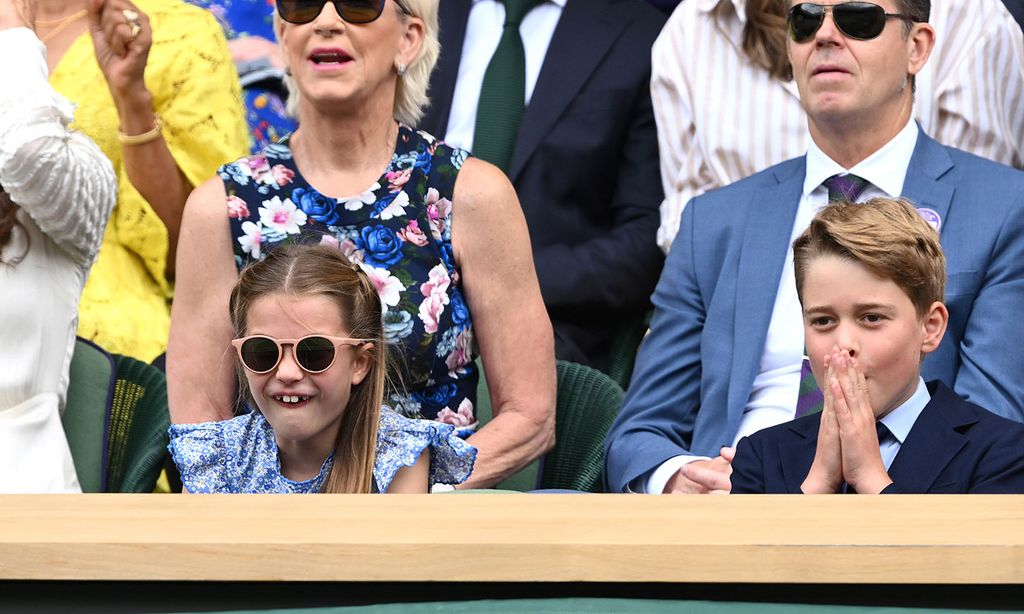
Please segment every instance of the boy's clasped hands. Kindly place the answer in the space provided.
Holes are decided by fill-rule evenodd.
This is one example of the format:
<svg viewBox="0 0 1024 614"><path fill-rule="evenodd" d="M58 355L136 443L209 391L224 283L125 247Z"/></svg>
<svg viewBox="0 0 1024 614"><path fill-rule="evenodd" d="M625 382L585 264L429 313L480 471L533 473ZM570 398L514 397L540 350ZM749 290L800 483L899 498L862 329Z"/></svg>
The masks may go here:
<svg viewBox="0 0 1024 614"><path fill-rule="evenodd" d="M837 493L845 481L848 489L861 494L878 494L892 482L882 461L876 429L876 419L869 396L866 380L856 358L835 346L824 358L825 376L820 384L824 394L824 402L815 457L801 490L807 494Z"/></svg>

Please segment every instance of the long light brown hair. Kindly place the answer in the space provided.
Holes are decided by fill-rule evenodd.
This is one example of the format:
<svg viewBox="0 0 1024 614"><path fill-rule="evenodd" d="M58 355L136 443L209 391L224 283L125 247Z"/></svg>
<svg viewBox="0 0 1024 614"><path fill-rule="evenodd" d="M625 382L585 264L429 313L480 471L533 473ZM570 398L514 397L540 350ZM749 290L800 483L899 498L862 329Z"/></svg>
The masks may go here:
<svg viewBox="0 0 1024 614"><path fill-rule="evenodd" d="M362 346L370 355L370 369L363 381L353 386L347 407L343 411L335 446L334 461L323 488L324 493L370 493L372 487L378 425L387 377L387 351L383 329L382 312L379 294L369 277L336 249L322 246L292 245L275 249L262 261L252 264L242 271L230 297L230 315L237 337L246 335L248 312L253 302L260 297L272 294L286 294L304 296L326 296L337 305L351 337L371 341L372 345ZM240 391L250 399L252 394L239 364Z"/></svg>
<svg viewBox="0 0 1024 614"><path fill-rule="evenodd" d="M774 78L788 82L792 77L792 72L788 57L787 44L787 0L745 0L747 22L744 28L742 47L745 54L754 64L763 68ZM718 6L732 8L729 3L723 2Z"/></svg>

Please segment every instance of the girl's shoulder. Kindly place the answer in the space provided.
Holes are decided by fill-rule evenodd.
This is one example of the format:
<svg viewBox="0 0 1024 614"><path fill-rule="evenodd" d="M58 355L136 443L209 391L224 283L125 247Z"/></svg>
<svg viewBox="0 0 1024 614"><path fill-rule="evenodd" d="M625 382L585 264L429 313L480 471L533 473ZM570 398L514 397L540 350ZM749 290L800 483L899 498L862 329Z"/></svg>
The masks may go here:
<svg viewBox="0 0 1024 614"><path fill-rule="evenodd" d="M169 429L170 441L168 448L181 476L183 484L190 493L216 493L239 492L244 478L256 467L272 464L276 466L277 450L269 425L260 413L255 411L228 420L190 424L174 424Z"/></svg>
<svg viewBox="0 0 1024 614"><path fill-rule="evenodd" d="M383 406L379 422L374 477L379 492L385 492L399 469L414 465L425 450L430 449L430 484L458 484L464 482L471 474L477 451L457 435L453 426L430 420L405 418L387 406Z"/></svg>

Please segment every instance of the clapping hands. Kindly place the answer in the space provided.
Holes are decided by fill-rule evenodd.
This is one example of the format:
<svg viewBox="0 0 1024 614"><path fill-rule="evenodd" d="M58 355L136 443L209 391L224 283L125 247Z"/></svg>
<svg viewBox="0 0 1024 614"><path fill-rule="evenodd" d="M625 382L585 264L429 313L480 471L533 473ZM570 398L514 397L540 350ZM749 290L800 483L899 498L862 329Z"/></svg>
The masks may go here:
<svg viewBox="0 0 1024 614"><path fill-rule="evenodd" d="M856 359L847 352L836 347L824 358L825 374L822 384L825 400L820 425L815 458L801 489L806 493L835 493L844 481L859 493L879 493L892 482L888 475L881 457L875 424L876 419L871 402L865 377Z"/></svg>

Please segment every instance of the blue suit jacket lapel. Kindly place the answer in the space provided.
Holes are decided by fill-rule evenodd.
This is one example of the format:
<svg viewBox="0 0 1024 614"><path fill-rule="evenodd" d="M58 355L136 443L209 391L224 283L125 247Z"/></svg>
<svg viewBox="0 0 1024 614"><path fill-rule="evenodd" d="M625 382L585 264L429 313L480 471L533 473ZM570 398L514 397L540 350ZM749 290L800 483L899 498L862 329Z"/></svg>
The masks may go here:
<svg viewBox="0 0 1024 614"><path fill-rule="evenodd" d="M977 421L973 411L950 390L940 383L929 385L932 393L932 398L917 419L889 469L888 473L898 491L908 493L926 493L934 484L937 477L966 443L966 437L958 430ZM968 411L955 411L961 406Z"/></svg>
<svg viewBox="0 0 1024 614"><path fill-rule="evenodd" d="M953 168L953 163L945 148L921 131L904 182L903 196L910 200L915 207L933 209L942 221L946 220L954 192L954 186L950 183L941 182L940 178Z"/></svg>
<svg viewBox="0 0 1024 614"><path fill-rule="evenodd" d="M743 206L755 218L746 221L738 272L734 320L733 356L728 398L728 409L731 424L737 424L750 392L761 357L786 257L790 247L790 238L796 214L801 200L806 164L804 157L776 166L774 173L778 183L763 192L748 192L747 198L757 202Z"/></svg>

